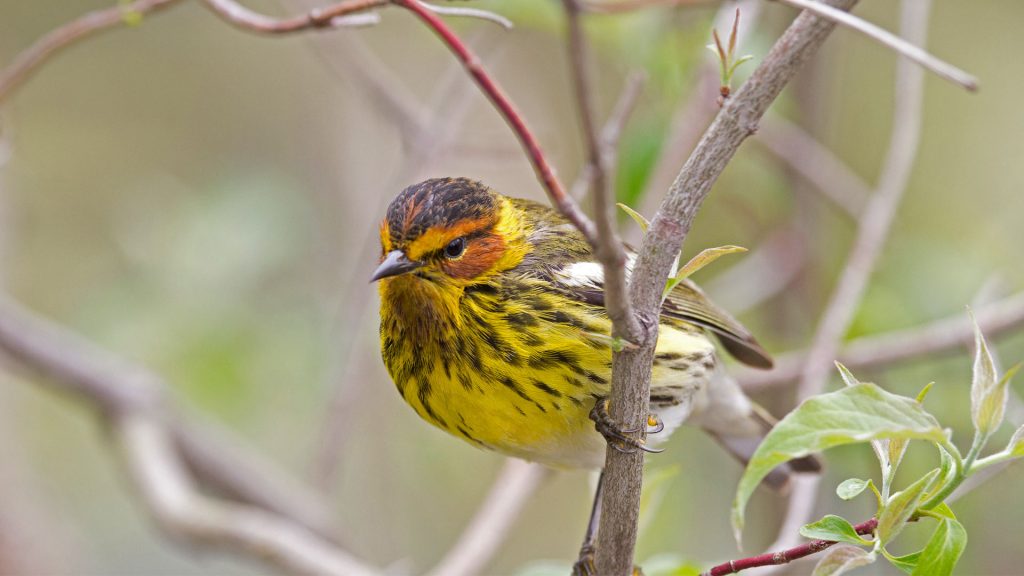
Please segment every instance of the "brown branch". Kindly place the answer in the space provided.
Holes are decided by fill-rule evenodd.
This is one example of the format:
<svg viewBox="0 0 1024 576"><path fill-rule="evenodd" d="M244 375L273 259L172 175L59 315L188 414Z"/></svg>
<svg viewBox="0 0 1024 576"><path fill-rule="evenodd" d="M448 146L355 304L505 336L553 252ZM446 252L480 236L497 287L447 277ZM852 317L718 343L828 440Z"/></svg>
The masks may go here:
<svg viewBox="0 0 1024 576"><path fill-rule="evenodd" d="M924 44L923 40L918 42L905 40L862 19L813 0L775 0L803 10L812 12L818 16L858 31L937 75L970 91L977 91L978 83L976 78L960 69L937 58L918 46Z"/></svg>
<svg viewBox="0 0 1024 576"><path fill-rule="evenodd" d="M841 160L827 148L797 125L776 116L765 120L756 140L775 156L784 162L825 197L851 217L857 219L861 213L871 194L871 188Z"/></svg>
<svg viewBox="0 0 1024 576"><path fill-rule="evenodd" d="M202 0L205 5L224 21L242 30L266 34L283 34L314 29L331 29L345 24L345 17L387 5L389 0L346 0L325 8L319 8L296 16L280 19L269 17L251 10L232 0Z"/></svg>
<svg viewBox="0 0 1024 576"><path fill-rule="evenodd" d="M876 368L929 355L967 347L973 342L973 329L968 318L962 312L921 326L856 339L847 343L838 355L838 360L851 369L872 367ZM1024 292L1020 292L1001 301L978 308L974 311L979 325L988 338L995 338L1024 326ZM806 360L806 351L788 353L777 358L774 369L768 372L743 371L736 375L745 390L755 392L765 390L791 381L799 377Z"/></svg>
<svg viewBox="0 0 1024 576"><path fill-rule="evenodd" d="M600 146L604 152L608 170L614 174L618 160L618 146L623 131L636 105L646 80L646 75L641 72L633 72L627 78L625 84L613 109L606 120L600 134ZM577 200L581 200L592 187L594 176L594 168L591 162L587 162L578 174L576 179L570 187L570 195Z"/></svg>
<svg viewBox="0 0 1024 576"><path fill-rule="evenodd" d="M899 58L895 75L895 101L889 145L877 187L860 217L857 235L839 279L819 322L797 390L798 399L803 400L821 391L836 359L842 339L861 301L894 219L911 174L918 147L922 119L924 80L923 69L912 65L906 58ZM904 0L901 19L901 32L913 41L923 44L927 33L928 12L930 7L928 0Z"/></svg>
<svg viewBox="0 0 1024 576"><path fill-rule="evenodd" d="M639 428L646 419L658 314L666 279L699 208L717 179L742 142L756 131L757 125L769 106L802 65L821 45L835 26L831 23L804 12L795 20L743 86L729 99L680 172L655 216L641 246L630 286L630 295L641 322L648 331L638 350L625 350L614 361L611 410L614 419L629 428ZM609 450L606 461L602 521L598 532L597 561L599 573L626 574L631 570L644 457L639 453L627 454ZM843 9L852 6L856 0L832 0Z"/></svg>
<svg viewBox="0 0 1024 576"><path fill-rule="evenodd" d="M462 533L458 540L429 574L433 576L471 576L479 573L504 542L506 536L526 503L546 476L548 469L541 466L516 459L508 458L486 498Z"/></svg>
<svg viewBox="0 0 1024 576"><path fill-rule="evenodd" d="M369 573L374 571L351 558L330 541L331 528L324 526L324 503L310 504L314 497L305 495L296 482L280 482L281 474L253 454L245 453L237 443L226 443L204 428L201 434L174 411L166 397L166 387L158 377L141 368L122 361L74 335L34 316L0 293L0 351L40 375L57 391L71 394L96 408L103 419L114 424L119 436L129 445L129 464L138 479L155 517L169 530L206 546L225 546L233 552L269 563L274 569L312 573ZM239 497L240 504L199 496L193 482L200 482ZM139 448L138 442L147 442L154 454ZM186 461L193 472L187 472Z"/></svg>
<svg viewBox="0 0 1024 576"><path fill-rule="evenodd" d="M605 306L612 323L612 335L634 342L640 337L641 331L627 294L627 282L625 270L626 252L615 228L613 177L609 160L610 153L603 145L596 125L590 75L591 58L580 20L580 6L577 0L562 0L567 17L569 59L573 78L573 83L584 140L587 149L588 163L592 171L592 192L597 235L594 252L604 271L603 283Z"/></svg>
<svg viewBox="0 0 1024 576"><path fill-rule="evenodd" d="M29 47L17 55L13 61L0 72L0 102L4 101L14 89L21 85L42 64L51 57L78 41L115 27L128 24L128 14L147 14L172 5L180 0L139 0L132 3L90 12L45 34Z"/></svg>
<svg viewBox="0 0 1024 576"><path fill-rule="evenodd" d="M752 557L727 562L716 566L702 573L701 576L724 576L753 568L786 564L798 559L818 553L832 546L838 542L823 540L812 540L803 544L773 553L767 553ZM877 525L877 520L873 518L865 522L855 525L854 528L858 534L863 535L873 534Z"/></svg>
<svg viewBox="0 0 1024 576"><path fill-rule="evenodd" d="M567 194L535 137L526 125L525 121L503 90L484 68L480 60L472 51L442 20L416 0L392 0L393 4L411 11L440 38L462 64L481 90L501 114L522 145L542 185L556 208L580 230L593 247L598 243L594 223L585 215L572 197Z"/></svg>

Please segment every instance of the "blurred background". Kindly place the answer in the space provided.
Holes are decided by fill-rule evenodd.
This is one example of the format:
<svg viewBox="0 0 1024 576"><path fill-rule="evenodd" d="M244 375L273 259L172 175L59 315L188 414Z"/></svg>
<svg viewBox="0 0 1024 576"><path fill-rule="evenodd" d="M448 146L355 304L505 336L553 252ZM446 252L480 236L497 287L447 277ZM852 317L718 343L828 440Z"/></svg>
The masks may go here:
<svg viewBox="0 0 1024 576"><path fill-rule="evenodd" d="M378 357L376 291L366 282L378 259L376 227L387 203L401 188L429 176L458 175L479 178L507 195L543 199L543 193L512 134L439 42L404 10L386 9L378 26L266 39L230 28L193 1L76 45L47 64L0 107L0 277L6 290L29 308L166 377L183 406L223 423L324 494L340 520L344 544L359 557L400 574L424 572L440 559L477 508L504 461L426 425L400 400ZM963 315L964 305L995 301L1024 289L1024 117L1017 97L1024 86L1017 55L1024 50L1024 4L1013 1L935 1L927 48L981 78L982 90L973 95L928 75L920 150L894 229L848 337L854 338ZM266 569L228 557L201 553L160 537L140 506L94 414L8 370L0 373L0 535L0 557L27 572L102 574L255 574ZM857 223L770 151L786 141L767 126L743 146L707 201L685 246L687 255L713 245L739 244L771 258L764 267L732 255L696 277L722 305L737 312L769 350L779 353L806 347L846 256ZM650 217L666 187L658 182L658 158L672 142L673 119L687 113L685 127L699 135L713 113L718 84L698 81L715 58L705 48L718 6L712 3L586 17L599 66L595 75L600 118L608 115L630 70L646 70L649 79L621 139L618 198ZM768 114L778 126L799 126L837 154L865 182L874 183L889 141L895 56L864 37L840 28ZM495 10L516 22L512 32L478 20L451 20L521 108L567 183L576 175L584 159L567 64L561 6L549 0L482 1L472 5ZM702 434L685 429L648 465L660 500L647 506L637 558L665 568L736 557L727 513L741 468ZM486 572L504 574L563 572L575 557L589 510L592 480L586 472L557 472L546 477ZM953 506L971 537L958 574L1019 574L1024 465L1010 468ZM969 436L970 355L960 349L878 369L855 370L860 377L909 396L935 380L927 405L963 444ZM38 2L0 0L0 66L53 27L108 4L97 0ZM869 447L830 451L819 509L863 520L871 514L867 501L840 502L832 490L844 478L878 473ZM752 26L739 51L755 58L738 73L742 82L796 12L766 2L740 24ZM760 492L749 509L746 547L757 552L773 540L786 500ZM898 2L863 0L857 12L890 30L898 30ZM756 397L780 416L793 406L793 387L778 384ZM1024 334L1010 332L995 340L1006 366L1024 359ZM279 16L311 7L296 0L247 2L248 7ZM920 446L909 453L904 479L936 465L932 451ZM904 554L920 547L929 532L912 525ZM1013 431L1007 423L991 445L1000 446ZM635 224L623 217L622 230L636 240ZM880 563L862 573L897 574Z"/></svg>

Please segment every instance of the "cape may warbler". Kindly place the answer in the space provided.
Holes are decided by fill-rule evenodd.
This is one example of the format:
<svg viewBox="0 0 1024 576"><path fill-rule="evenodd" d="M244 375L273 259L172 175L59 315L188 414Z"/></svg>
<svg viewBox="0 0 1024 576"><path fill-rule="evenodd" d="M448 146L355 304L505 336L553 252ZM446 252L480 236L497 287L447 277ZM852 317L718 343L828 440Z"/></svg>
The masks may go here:
<svg viewBox="0 0 1024 576"><path fill-rule="evenodd" d="M372 279L380 281L381 311L380 337L384 362L402 397L424 420L475 445L557 467L602 467L606 443L590 418L598 420L609 388L612 358L610 328L603 301L602 271L584 237L556 211L535 202L502 196L479 182L462 178L428 180L405 189L391 202L380 228L383 258ZM748 456L771 424L720 369L712 334L740 361L761 368L771 367L771 359L745 328L708 300L696 285L685 280L669 294L663 305L650 394L650 411L664 432L649 437L654 445L685 420L705 428L739 457ZM628 446L629 438L611 432L613 446Z"/></svg>

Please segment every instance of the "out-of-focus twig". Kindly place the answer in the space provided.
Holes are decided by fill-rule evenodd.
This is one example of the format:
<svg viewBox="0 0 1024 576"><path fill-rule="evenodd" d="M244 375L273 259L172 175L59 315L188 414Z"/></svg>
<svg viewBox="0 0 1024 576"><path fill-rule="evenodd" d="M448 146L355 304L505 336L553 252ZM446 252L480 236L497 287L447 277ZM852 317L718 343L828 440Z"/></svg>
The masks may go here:
<svg viewBox="0 0 1024 576"><path fill-rule="evenodd" d="M806 266L806 249L795 229L795 224L791 221L769 234L747 255L729 268L702 284L708 293L714 295L715 301L732 314L740 315L757 307L785 290Z"/></svg>
<svg viewBox="0 0 1024 576"><path fill-rule="evenodd" d="M254 455L244 453L239 445L224 443L206 427L200 435L175 413L166 398L166 388L158 377L140 367L125 362L27 311L0 293L0 352L39 375L59 392L69 393L97 408L100 416L117 427L129 446L131 465L141 481L164 482L168 485L142 486L149 505L174 508L153 510L154 515L175 533L211 546L224 546L231 551L256 558L283 570L330 573L373 573L372 569L352 558L328 540L333 530L323 522L324 504L308 504L314 497L295 491L297 484L279 482L280 474ZM196 480L240 498L238 504L201 497L193 490ZM153 455L163 463L145 460L149 448L160 452ZM164 479L154 474L157 465L169 475ZM304 502L300 507L288 508L296 502ZM195 475L186 473L186 462ZM140 448L139 442L146 442L147 449ZM236 527L231 518L242 520ZM304 549L311 555L300 558Z"/></svg>
<svg viewBox="0 0 1024 576"><path fill-rule="evenodd" d="M156 522L171 535L182 537L200 546L231 550L289 573L317 575L370 575L378 573L336 547L280 516L252 507L211 499L199 493L177 455L174 442L161 422L158 414L142 410L131 410L113 415L113 429L122 449L129 472Z"/></svg>
<svg viewBox="0 0 1024 576"><path fill-rule="evenodd" d="M627 294L627 281L625 273L626 251L616 229L614 194L609 150L603 144L596 124L591 79L591 59L590 50L580 22L581 9L578 0L562 0L567 18L569 59L577 108L589 165L592 171L591 185L597 236L593 245L594 253L604 270L603 281L604 301L609 317L612 321L612 335L635 343L641 333L641 328L633 312L632 304Z"/></svg>
<svg viewBox="0 0 1024 576"><path fill-rule="evenodd" d="M973 329L967 317L961 312L921 326L858 338L845 344L837 358L850 369L865 367L880 367L929 355L967 347L973 342ZM992 339L1024 326L1024 291L974 310L979 325L988 338ZM799 377L802 368L806 363L806 352L793 352L777 357L774 370L766 371L740 370L736 375L743 388L750 392L756 392L789 382Z"/></svg>
<svg viewBox="0 0 1024 576"><path fill-rule="evenodd" d="M618 145L623 131L635 107L646 81L646 75L641 72L633 72L627 78L624 87L612 111L609 115L600 133L600 146L604 151L609 170L614 172L618 157ZM591 162L587 162L580 171L570 188L570 195L578 200L583 198L592 185L594 177L594 168Z"/></svg>
<svg viewBox="0 0 1024 576"><path fill-rule="evenodd" d="M941 77L950 81L970 91L976 91L979 83L975 77L960 69L935 57L923 49L924 42L917 42L899 37L856 16L834 8L816 0L774 0L807 11L862 33L874 40Z"/></svg>
<svg viewBox="0 0 1024 576"><path fill-rule="evenodd" d="M888 234L911 174L919 143L923 106L924 78L923 70L904 58L899 58L895 78L895 97L893 119L889 145L878 184L859 219L858 232L840 277L823 313L811 345L797 390L798 399L803 400L821 391L838 353L842 339L860 303ZM925 44L930 0L903 0L900 28L904 36L917 43Z"/></svg>
<svg viewBox="0 0 1024 576"><path fill-rule="evenodd" d="M871 193L871 188L841 160L809 134L795 124L776 116L768 119L764 122L756 140L764 145L773 155L782 160L806 181L810 183L824 196L850 216L856 218L860 215Z"/></svg>
<svg viewBox="0 0 1024 576"><path fill-rule="evenodd" d="M595 224L585 215L572 197L567 194L536 138L527 126L524 119L503 90L483 67L479 59L459 37L439 18L417 0L390 0L396 5L409 10L437 35L452 52L506 121L520 142L549 198L559 211L579 229L592 245L596 245L597 238Z"/></svg>
<svg viewBox="0 0 1024 576"><path fill-rule="evenodd" d="M139 0L126 5L120 5L90 12L45 34L29 47L17 55L13 61L0 71L0 102L4 101L12 91L27 79L38 67L55 54L78 41L114 27L125 25L129 22L129 16L146 14L170 6L180 0Z"/></svg>
<svg viewBox="0 0 1024 576"><path fill-rule="evenodd" d="M347 20L348 17L387 5L389 0L346 0L324 8L315 9L301 15L279 19L266 16L245 7L233 0L201 0L209 9L226 22L245 31L269 34L282 34L314 29L330 29L351 24L362 25L366 23L363 19Z"/></svg>
<svg viewBox="0 0 1024 576"><path fill-rule="evenodd" d="M458 6L443 6L424 2L420 2L423 6L440 15L475 18L494 23L507 30L511 30L514 26L511 20L499 14L489 11L475 8Z"/></svg>
<svg viewBox="0 0 1024 576"><path fill-rule="evenodd" d="M457 541L441 560L430 572L430 576L471 576L480 572L500 547L524 506L547 473L547 469L521 460L509 458L505 463L487 496Z"/></svg>

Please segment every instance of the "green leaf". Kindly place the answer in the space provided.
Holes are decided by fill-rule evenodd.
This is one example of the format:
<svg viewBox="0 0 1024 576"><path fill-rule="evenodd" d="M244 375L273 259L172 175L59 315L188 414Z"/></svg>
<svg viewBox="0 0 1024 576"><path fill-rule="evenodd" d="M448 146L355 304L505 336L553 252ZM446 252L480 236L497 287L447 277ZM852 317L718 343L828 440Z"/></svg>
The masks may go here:
<svg viewBox="0 0 1024 576"><path fill-rule="evenodd" d="M876 558L875 554L853 546L841 545L830 548L819 561L812 572L812 576L838 576L858 567L866 566L874 562Z"/></svg>
<svg viewBox="0 0 1024 576"><path fill-rule="evenodd" d="M950 576L967 543L967 534L965 529L957 520L950 518L944 518L935 529L928 543L922 551L917 565L911 574L915 576Z"/></svg>
<svg viewBox="0 0 1024 576"><path fill-rule="evenodd" d="M935 383L936 382L932 381L927 384L918 394L916 398L917 402L922 404Z"/></svg>
<svg viewBox="0 0 1024 576"><path fill-rule="evenodd" d="M799 533L806 538L848 543L859 545L870 545L872 542L861 537L847 520L835 515L827 515L820 520L800 527Z"/></svg>
<svg viewBox="0 0 1024 576"><path fill-rule="evenodd" d="M837 487L836 492L839 497L844 500L851 500L859 495L873 483L870 479L865 480L856 478L851 478L844 481Z"/></svg>
<svg viewBox="0 0 1024 576"><path fill-rule="evenodd" d="M941 442L945 441L945 434L938 422L912 399L890 393L871 383L860 383L835 392L824 394L808 399L778 423L769 433L753 455L739 484L732 508L732 522L738 542L743 527L746 504L757 485L773 468L789 460L837 446L886 438L909 438Z"/></svg>
<svg viewBox="0 0 1024 576"><path fill-rule="evenodd" d="M1002 423L1004 416L1007 399L1007 386L1010 379L1020 366L1019 364L1007 372L1003 379L998 378L994 361L984 337L972 313L971 318L974 327L975 339L975 355L971 393L972 407L972 419L975 429L985 438Z"/></svg>
<svg viewBox="0 0 1024 576"><path fill-rule="evenodd" d="M889 556L887 557L892 565L898 568L908 574L911 574L917 567L922 552L918 551L904 556L896 557Z"/></svg>
<svg viewBox="0 0 1024 576"><path fill-rule="evenodd" d="M644 216L627 205L623 203L617 203L616 205L625 212L638 224L642 231L646 233L649 226L649 221Z"/></svg>
<svg viewBox="0 0 1024 576"><path fill-rule="evenodd" d="M1008 445L1007 450L1011 455L1013 457L1024 457L1024 425L1022 425L1013 435Z"/></svg>
<svg viewBox="0 0 1024 576"><path fill-rule="evenodd" d="M878 515L878 524L876 531L879 540L884 545L891 541L905 526L906 522L914 513L925 495L939 476L940 470L936 468L912 484L904 490L893 495Z"/></svg>
<svg viewBox="0 0 1024 576"><path fill-rule="evenodd" d="M730 245L723 246L705 249L691 259L681 268L677 272L674 277L668 280L664 293L666 295L672 291L678 284L688 277L726 254L741 252L747 252L746 248Z"/></svg>
<svg viewBox="0 0 1024 576"><path fill-rule="evenodd" d="M837 361L836 360L835 364L844 382L848 386L853 386L861 383L848 369L845 365Z"/></svg>

